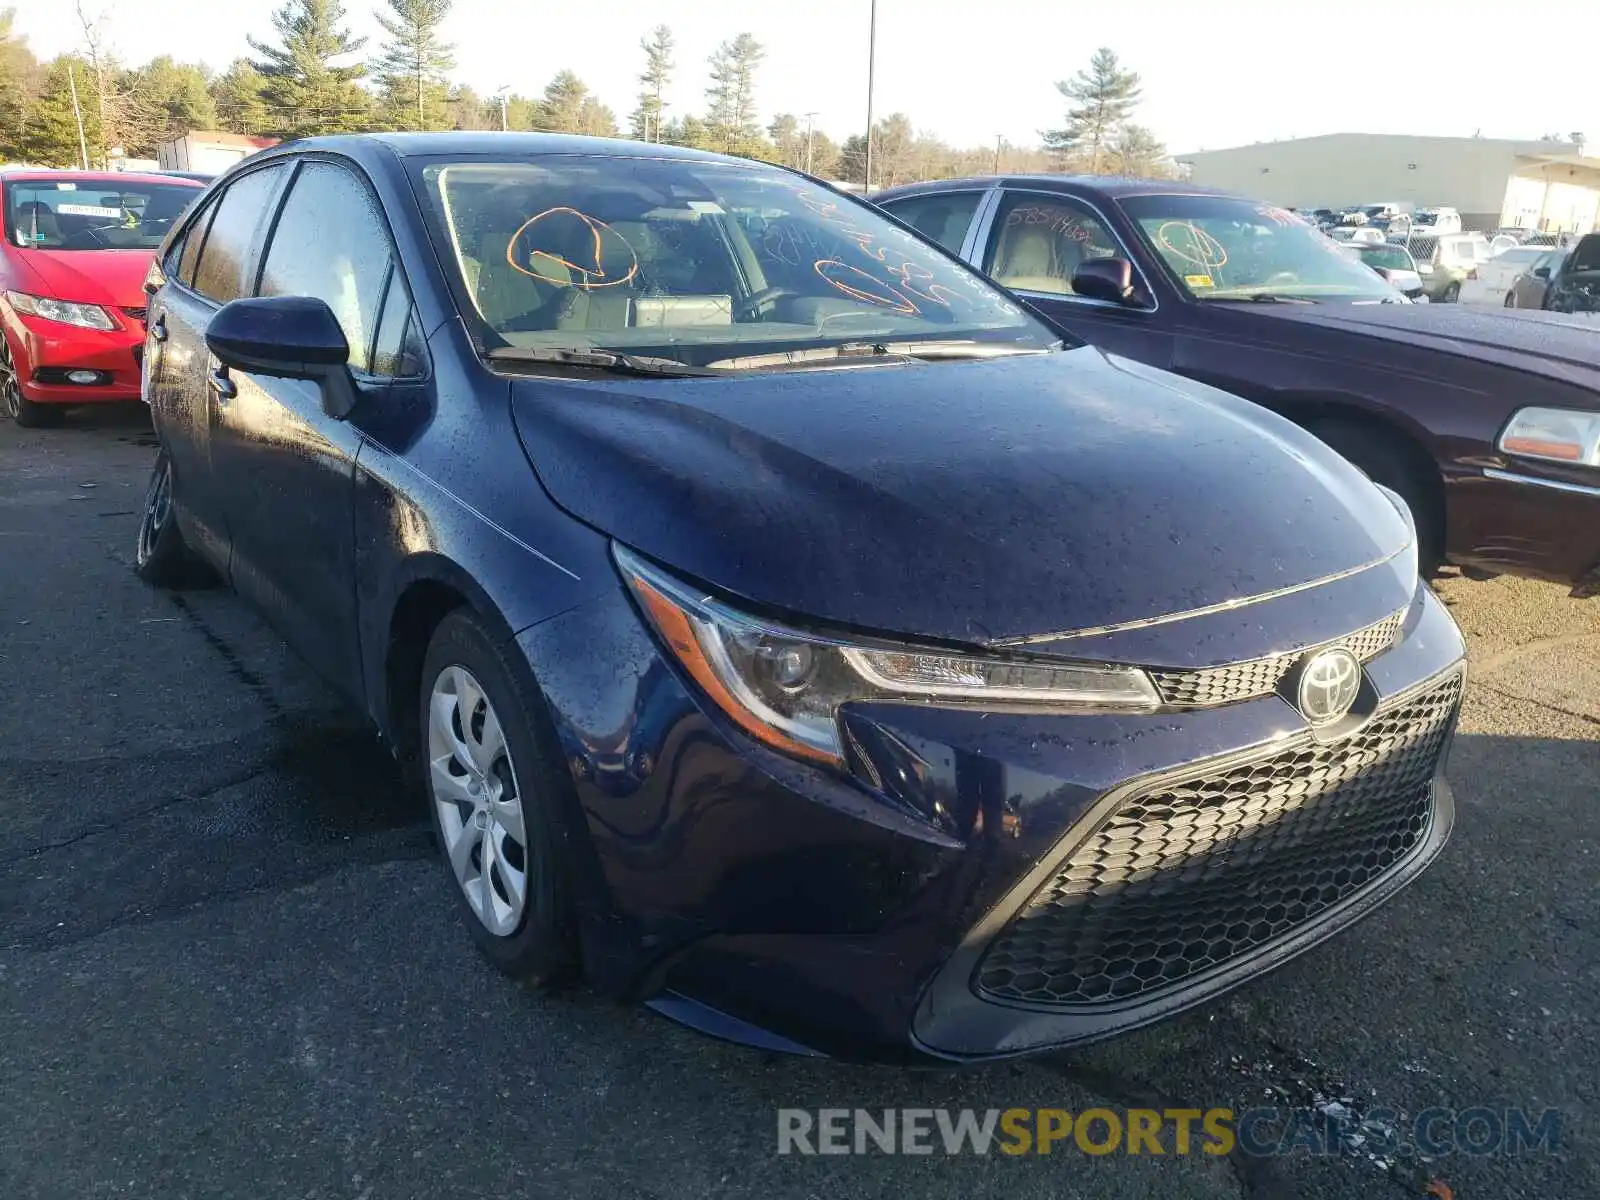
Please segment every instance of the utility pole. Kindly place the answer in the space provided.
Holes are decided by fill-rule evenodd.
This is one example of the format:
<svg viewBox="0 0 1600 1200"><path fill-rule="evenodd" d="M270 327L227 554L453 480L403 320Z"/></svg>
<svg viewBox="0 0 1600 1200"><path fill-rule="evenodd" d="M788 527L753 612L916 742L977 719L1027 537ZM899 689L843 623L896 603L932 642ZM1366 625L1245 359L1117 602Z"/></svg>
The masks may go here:
<svg viewBox="0 0 1600 1200"><path fill-rule="evenodd" d="M501 113L501 131L508 131L508 101L509 85L505 85L498 90L497 94L500 101Z"/></svg>
<svg viewBox="0 0 1600 1200"><path fill-rule="evenodd" d="M805 170L809 174L813 173L813 136L815 112L809 112L805 114L807 121Z"/></svg>
<svg viewBox="0 0 1600 1200"><path fill-rule="evenodd" d="M876 38L876 18L877 0L870 0L869 47L869 63L867 105L867 122L865 164L864 195L870 195L873 176L873 119L874 85Z"/></svg>
<svg viewBox="0 0 1600 1200"><path fill-rule="evenodd" d="M90 167L82 114L75 83L75 75L71 62L68 63L69 86L80 147L82 169L87 171Z"/></svg>
<svg viewBox="0 0 1600 1200"><path fill-rule="evenodd" d="M998 176L1001 172L1001 156L1003 144L1003 135L997 135L996 142L996 148L994 164L994 174Z"/></svg>

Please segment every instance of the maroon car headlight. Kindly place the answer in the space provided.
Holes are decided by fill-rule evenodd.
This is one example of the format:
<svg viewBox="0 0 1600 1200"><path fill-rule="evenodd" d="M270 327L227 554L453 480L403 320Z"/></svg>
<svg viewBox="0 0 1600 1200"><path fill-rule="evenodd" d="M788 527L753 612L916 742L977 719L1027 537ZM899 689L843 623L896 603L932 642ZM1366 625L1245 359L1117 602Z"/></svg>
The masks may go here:
<svg viewBox="0 0 1600 1200"><path fill-rule="evenodd" d="M1541 407L1520 409L1512 418L1499 438L1498 447L1502 452L1523 457L1542 459L1572 464L1600 467L1600 413Z"/></svg>
<svg viewBox="0 0 1600 1200"><path fill-rule="evenodd" d="M840 705L857 700L1020 706L1054 709L1146 711L1160 706L1160 696L1144 671L1124 666L959 654L943 649L876 639L849 639L815 633L749 615L672 576L619 546L614 551L621 574L666 648L709 698L737 725L767 745L789 755L838 766L844 762L837 717Z"/></svg>
<svg viewBox="0 0 1600 1200"><path fill-rule="evenodd" d="M105 309L96 305L71 302L13 291L7 291L4 296L14 309L18 312L74 326L104 331L116 330L117 326Z"/></svg>

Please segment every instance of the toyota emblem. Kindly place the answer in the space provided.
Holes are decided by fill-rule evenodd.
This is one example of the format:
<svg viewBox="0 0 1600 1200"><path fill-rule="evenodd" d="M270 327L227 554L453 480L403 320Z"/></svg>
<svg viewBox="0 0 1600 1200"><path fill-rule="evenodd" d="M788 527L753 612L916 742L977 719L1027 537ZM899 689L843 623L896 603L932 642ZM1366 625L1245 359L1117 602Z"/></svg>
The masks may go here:
<svg viewBox="0 0 1600 1200"><path fill-rule="evenodd" d="M1361 683L1361 667L1354 655L1343 646L1317 651L1308 658L1300 675L1297 692L1297 706L1306 720L1314 726L1326 725L1344 717L1355 703Z"/></svg>

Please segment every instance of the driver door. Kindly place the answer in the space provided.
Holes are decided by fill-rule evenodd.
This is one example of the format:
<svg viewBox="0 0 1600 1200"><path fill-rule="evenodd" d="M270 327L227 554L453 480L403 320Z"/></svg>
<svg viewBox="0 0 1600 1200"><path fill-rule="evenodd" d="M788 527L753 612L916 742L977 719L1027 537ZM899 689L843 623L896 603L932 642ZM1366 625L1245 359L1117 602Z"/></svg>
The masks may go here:
<svg viewBox="0 0 1600 1200"><path fill-rule="evenodd" d="M981 270L1020 296L1056 326L1098 347L1159 368L1171 366L1174 339L1156 321L1157 302L1138 260L1096 209L1086 201L1062 194L1015 189L1004 189L981 247ZM1089 258L1115 256L1133 262L1137 298L1131 306L1075 295L1070 279L1078 264Z"/></svg>

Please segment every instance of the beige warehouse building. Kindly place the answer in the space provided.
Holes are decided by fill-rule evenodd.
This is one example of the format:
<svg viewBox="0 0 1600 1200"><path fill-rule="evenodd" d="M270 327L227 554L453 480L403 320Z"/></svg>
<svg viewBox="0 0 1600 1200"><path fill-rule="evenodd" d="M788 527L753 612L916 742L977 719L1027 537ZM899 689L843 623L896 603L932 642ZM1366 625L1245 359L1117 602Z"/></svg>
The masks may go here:
<svg viewBox="0 0 1600 1200"><path fill-rule="evenodd" d="M1288 207L1307 208L1398 202L1413 208L1447 206L1460 211L1465 227L1486 230L1501 226L1588 232L1600 224L1600 157L1583 155L1573 142L1338 133L1178 155L1196 184L1239 192Z"/></svg>

